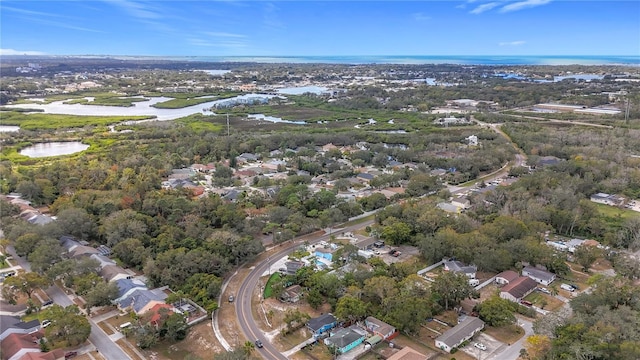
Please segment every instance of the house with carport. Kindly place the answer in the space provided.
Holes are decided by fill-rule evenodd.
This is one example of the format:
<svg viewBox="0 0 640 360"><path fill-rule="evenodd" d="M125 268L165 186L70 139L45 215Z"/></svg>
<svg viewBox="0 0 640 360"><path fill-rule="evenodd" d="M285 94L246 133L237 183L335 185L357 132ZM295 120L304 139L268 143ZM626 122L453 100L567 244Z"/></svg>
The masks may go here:
<svg viewBox="0 0 640 360"><path fill-rule="evenodd" d="M484 328L485 324L482 320L476 317L468 316L467 318L454 327L448 330L437 338L435 341L435 346L447 352L451 352L452 349L459 346L464 342L470 339Z"/></svg>
<svg viewBox="0 0 640 360"><path fill-rule="evenodd" d="M556 278L555 274L541 268L529 266L522 268L522 275L530 278L537 282L546 286L550 285Z"/></svg>
<svg viewBox="0 0 640 360"><path fill-rule="evenodd" d="M477 267L474 265L465 265L459 261L455 260L445 260L443 265L445 271L450 271L456 273L461 273L465 275L471 279L476 279Z"/></svg>
<svg viewBox="0 0 640 360"><path fill-rule="evenodd" d="M41 325L39 320L35 319L27 322L22 321L18 316L4 315L0 315L0 341L4 340L8 336L11 334L28 334L39 330Z"/></svg>
<svg viewBox="0 0 640 360"><path fill-rule="evenodd" d="M514 302L519 302L536 289L537 285L535 281L528 277L524 276L521 276L516 279L510 282L506 285L500 289L500 297Z"/></svg>
<svg viewBox="0 0 640 360"><path fill-rule="evenodd" d="M324 340L325 345L331 348L335 349L336 353L340 354L344 354L349 351L356 347L364 341L366 337L366 332L357 326L351 326L351 327L339 329L329 337Z"/></svg>
<svg viewBox="0 0 640 360"><path fill-rule="evenodd" d="M520 277L520 275L514 271L510 270L508 270L500 273L495 277L495 283L499 285L506 285Z"/></svg>
<svg viewBox="0 0 640 360"><path fill-rule="evenodd" d="M398 334L395 327L380 320L374 317L370 316L364 320L366 329L372 333L372 334L380 336L382 340L392 339Z"/></svg>
<svg viewBox="0 0 640 360"><path fill-rule="evenodd" d="M307 328L312 332L314 337L317 337L333 328L337 326L337 320L331 313L327 313L311 319L306 324Z"/></svg>

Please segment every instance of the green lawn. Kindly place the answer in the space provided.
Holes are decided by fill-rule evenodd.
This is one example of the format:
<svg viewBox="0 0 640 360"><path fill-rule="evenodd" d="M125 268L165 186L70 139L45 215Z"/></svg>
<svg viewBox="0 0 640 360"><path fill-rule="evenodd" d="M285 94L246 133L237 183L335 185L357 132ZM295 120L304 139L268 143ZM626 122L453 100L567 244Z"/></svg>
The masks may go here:
<svg viewBox="0 0 640 360"><path fill-rule="evenodd" d="M150 116L85 116L54 114L46 114L42 113L34 114L25 114L13 111L2 114L2 121L3 125L19 125L21 129L28 130L56 129L65 128L83 127L90 125L109 125L124 121L150 119Z"/></svg>
<svg viewBox="0 0 640 360"><path fill-rule="evenodd" d="M617 207L602 204L594 203L599 212L609 218L618 218L625 219L640 216L640 213L632 210L626 209L621 209Z"/></svg>
<svg viewBox="0 0 640 360"><path fill-rule="evenodd" d="M280 280L281 278L280 274L277 272L273 274L272 274L266 284L264 289L263 298L268 298L272 297L272 289L271 287L273 283Z"/></svg>

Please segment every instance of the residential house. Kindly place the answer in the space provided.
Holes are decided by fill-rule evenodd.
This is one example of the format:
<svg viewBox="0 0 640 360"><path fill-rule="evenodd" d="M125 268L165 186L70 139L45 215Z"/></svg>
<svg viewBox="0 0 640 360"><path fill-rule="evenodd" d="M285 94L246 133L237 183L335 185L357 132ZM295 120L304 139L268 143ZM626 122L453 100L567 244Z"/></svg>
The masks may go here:
<svg viewBox="0 0 640 360"><path fill-rule="evenodd" d="M591 195L590 200L597 203L613 206L620 206L624 204L624 198L616 196L617 195L612 195L605 193L597 193L593 195Z"/></svg>
<svg viewBox="0 0 640 360"><path fill-rule="evenodd" d="M108 282L111 282L123 279L129 279L133 276L125 270L119 266L115 265L104 265L98 272L99 275Z"/></svg>
<svg viewBox="0 0 640 360"><path fill-rule="evenodd" d="M452 204L452 203L441 202L436 205L439 209L440 209L446 212L456 214L461 212L461 208L457 206Z"/></svg>
<svg viewBox="0 0 640 360"><path fill-rule="evenodd" d="M115 261L105 256L98 253L96 248L96 253L90 255L90 258L96 260L99 264L100 268L111 265L116 265Z"/></svg>
<svg viewBox="0 0 640 360"><path fill-rule="evenodd" d="M374 247L373 245L378 241L376 238L372 237L368 237L357 241L354 245L359 249L357 250L368 250Z"/></svg>
<svg viewBox="0 0 640 360"><path fill-rule="evenodd" d="M468 199L465 197L456 197L458 198L454 198L451 202L451 204L459 208L464 209L469 209L471 205L469 199Z"/></svg>
<svg viewBox="0 0 640 360"><path fill-rule="evenodd" d="M525 276L521 276L516 279L511 281L506 285L500 289L500 297L514 302L519 302L536 289L537 285L536 281L535 281L530 278Z"/></svg>
<svg viewBox="0 0 640 360"><path fill-rule="evenodd" d="M460 345L465 341L469 340L477 333L483 329L485 325L484 321L476 317L468 316L467 318L454 327L448 330L436 339L435 342L435 346L450 353L452 349Z"/></svg>
<svg viewBox="0 0 640 360"><path fill-rule="evenodd" d="M118 297L113 302L118 302L130 296L134 291L139 290L148 290L147 286L140 280L136 279L120 279L114 280L119 290Z"/></svg>
<svg viewBox="0 0 640 360"><path fill-rule="evenodd" d="M0 315L0 341L4 340L8 335L13 334L28 334L40 330L40 323L37 319L32 321L24 322L17 316L4 315Z"/></svg>
<svg viewBox="0 0 640 360"><path fill-rule="evenodd" d="M287 275L295 275L299 269L305 266L305 263L300 261L286 261L285 264L284 274Z"/></svg>
<svg viewBox="0 0 640 360"><path fill-rule="evenodd" d="M444 271L451 271L457 273L462 273L471 279L475 279L476 277L477 267L474 265L466 265L456 260L444 260Z"/></svg>
<svg viewBox="0 0 640 360"><path fill-rule="evenodd" d="M333 255L337 249L337 246L330 246L327 248L321 247L317 247L315 250L315 256L319 258L328 259L326 260L332 261L333 259Z"/></svg>
<svg viewBox="0 0 640 360"><path fill-rule="evenodd" d="M554 156L543 156L538 159L537 164L537 165L542 167L545 166L550 166L558 164L561 160L561 159Z"/></svg>
<svg viewBox="0 0 640 360"><path fill-rule="evenodd" d="M522 276L527 276L537 282L546 286L550 284L556 279L556 275L546 270L536 267L528 266L522 269Z"/></svg>
<svg viewBox="0 0 640 360"><path fill-rule="evenodd" d="M63 360L68 358L65 355L65 351L62 349L57 349L47 352L28 352L17 360Z"/></svg>
<svg viewBox="0 0 640 360"><path fill-rule="evenodd" d="M303 291L301 286L299 285L292 285L292 286L285 288L280 298L282 300L280 301L291 303L296 303L301 299Z"/></svg>
<svg viewBox="0 0 640 360"><path fill-rule="evenodd" d="M118 308L123 311L133 310L137 315L141 315L150 310L155 305L164 303L167 296L162 290L158 289L148 290L149 289L140 290L142 289L137 289L128 296L117 302Z"/></svg>
<svg viewBox="0 0 640 360"><path fill-rule="evenodd" d="M510 270L509 270L499 273L501 274L496 275L495 280L496 284L503 285L509 284L511 282L519 278L519 274L514 271Z"/></svg>
<svg viewBox="0 0 640 360"><path fill-rule="evenodd" d="M332 314L328 313L315 318L310 319L306 324L308 329L312 331L314 337L317 337L333 328L337 325L337 320Z"/></svg>
<svg viewBox="0 0 640 360"><path fill-rule="evenodd" d="M427 360L427 355L423 354L408 346L405 346L404 348L387 358L387 360Z"/></svg>
<svg viewBox="0 0 640 360"><path fill-rule="evenodd" d="M258 159L258 155L250 153L242 153L236 158L238 161L239 162L256 162Z"/></svg>
<svg viewBox="0 0 640 360"><path fill-rule="evenodd" d="M164 321L163 316L163 311L160 309L166 309L166 316L170 315L174 313L174 307L168 304L156 304L150 308L147 314L150 315L149 319L149 323L157 329L161 327Z"/></svg>
<svg viewBox="0 0 640 360"><path fill-rule="evenodd" d="M69 257L73 258L74 259L78 259L82 257L88 257L95 254L99 254L99 252L96 248L89 246L79 245L74 247L73 248L73 249L69 251Z"/></svg>
<svg viewBox="0 0 640 360"><path fill-rule="evenodd" d="M396 328L374 317L370 316L365 319L365 327L371 332L375 335L379 335L383 340L393 338L396 333Z"/></svg>
<svg viewBox="0 0 640 360"><path fill-rule="evenodd" d="M369 173L360 173L358 174L357 174L356 178L361 181L368 184L371 181L376 177L373 174Z"/></svg>
<svg viewBox="0 0 640 360"><path fill-rule="evenodd" d="M14 333L10 334L0 342L0 351L2 360L18 360L27 353L32 352L41 352L39 344L39 340L45 335L41 332L33 332L35 333L28 334Z"/></svg>
<svg viewBox="0 0 640 360"><path fill-rule="evenodd" d="M323 145L321 148L323 152L331 151L332 150L338 149L338 147L332 143L330 143Z"/></svg>
<svg viewBox="0 0 640 360"><path fill-rule="evenodd" d="M356 326L350 326L352 327L340 329L329 337L323 340L325 344L329 347L333 347L337 353L342 354L346 353L360 344L365 340L366 334L363 330Z"/></svg>

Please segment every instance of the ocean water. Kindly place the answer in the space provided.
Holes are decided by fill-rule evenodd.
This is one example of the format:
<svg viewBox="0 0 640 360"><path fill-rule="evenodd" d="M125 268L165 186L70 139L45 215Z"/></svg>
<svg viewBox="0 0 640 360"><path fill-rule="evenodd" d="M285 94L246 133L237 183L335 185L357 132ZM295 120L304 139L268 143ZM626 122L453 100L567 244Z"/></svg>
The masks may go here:
<svg viewBox="0 0 640 360"><path fill-rule="evenodd" d="M450 64L473 65L570 65L574 64L585 65L598 65L615 64L640 66L640 56L270 56L192 56L188 57L163 57L161 59L181 61L224 62L285 63L320 63L343 64ZM119 57L123 59L144 59L148 57Z"/></svg>

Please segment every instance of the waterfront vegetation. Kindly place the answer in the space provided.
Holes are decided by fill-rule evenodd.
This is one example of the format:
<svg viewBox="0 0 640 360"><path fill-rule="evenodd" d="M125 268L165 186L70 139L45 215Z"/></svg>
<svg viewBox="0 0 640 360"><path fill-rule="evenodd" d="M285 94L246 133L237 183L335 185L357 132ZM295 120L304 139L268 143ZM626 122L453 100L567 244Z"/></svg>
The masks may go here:
<svg viewBox="0 0 640 360"><path fill-rule="evenodd" d="M93 100L90 100L86 98L78 98L70 100L64 102L64 104L77 104L90 105L111 106L130 107L134 105L133 102L140 102L149 100L148 98L140 97L124 97L117 95L112 94L107 96L95 96Z"/></svg>
<svg viewBox="0 0 640 360"><path fill-rule="evenodd" d="M162 109L177 109L222 99L231 98L240 94L236 92L222 92L220 93L169 93L171 94L163 93L146 94L149 96L158 96L171 97L172 99L152 105L154 107Z"/></svg>
<svg viewBox="0 0 640 360"><path fill-rule="evenodd" d="M11 111L2 113L2 121L3 125L16 125L25 130L48 130L55 129L76 128L88 126L102 126L114 124L125 121L144 120L154 118L149 116L87 116L37 113L39 114L27 114Z"/></svg>

